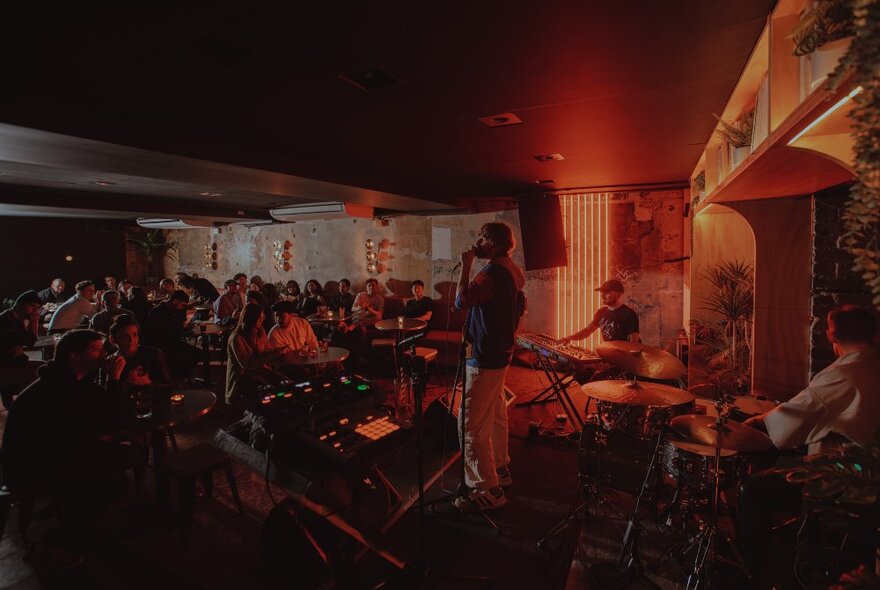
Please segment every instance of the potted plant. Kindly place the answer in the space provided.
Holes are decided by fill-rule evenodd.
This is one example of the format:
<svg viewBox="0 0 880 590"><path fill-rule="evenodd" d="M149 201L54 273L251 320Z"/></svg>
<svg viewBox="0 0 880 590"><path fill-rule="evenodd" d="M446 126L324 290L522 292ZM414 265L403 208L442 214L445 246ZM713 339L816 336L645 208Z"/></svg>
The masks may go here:
<svg viewBox="0 0 880 590"><path fill-rule="evenodd" d="M717 115L714 115L719 123L719 127L716 132L718 135L728 143L730 151L730 170L734 169L747 158L751 150L751 146L754 123L754 111L750 111L739 116L734 123L729 123Z"/></svg>
<svg viewBox="0 0 880 590"><path fill-rule="evenodd" d="M692 188L691 195L692 193L691 204L692 208L696 208L705 196L705 171L702 171L694 177L692 183Z"/></svg>
<svg viewBox="0 0 880 590"><path fill-rule="evenodd" d="M740 261L720 261L711 265L701 273L707 279L714 289L711 294L703 299L702 307L713 314L711 318L697 318L691 321L691 330L695 347L705 360L703 368L696 362L689 378L694 388L704 389L707 397L716 397L748 391L751 381L751 340L754 303L753 265Z"/></svg>
<svg viewBox="0 0 880 590"><path fill-rule="evenodd" d="M802 14L801 19L789 36L794 42L794 56L804 57L809 56L810 88L812 91L824 82L840 61L841 57L846 53L855 30L853 11L853 0L819 0Z"/></svg>

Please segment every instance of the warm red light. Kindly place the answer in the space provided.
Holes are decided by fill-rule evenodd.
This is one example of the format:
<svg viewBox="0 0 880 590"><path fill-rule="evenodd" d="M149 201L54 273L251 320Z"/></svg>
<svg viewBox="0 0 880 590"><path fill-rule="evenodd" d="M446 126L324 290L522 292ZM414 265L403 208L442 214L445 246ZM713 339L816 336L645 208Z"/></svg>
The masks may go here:
<svg viewBox="0 0 880 590"><path fill-rule="evenodd" d="M568 250L568 266L557 269L557 336L561 337L575 332L585 327L592 319L596 311L601 305L601 298L595 290L602 282L609 278L609 254L608 250L610 193L565 195L559 196L562 211L564 236ZM572 344L594 349L601 340L597 331L587 339Z"/></svg>

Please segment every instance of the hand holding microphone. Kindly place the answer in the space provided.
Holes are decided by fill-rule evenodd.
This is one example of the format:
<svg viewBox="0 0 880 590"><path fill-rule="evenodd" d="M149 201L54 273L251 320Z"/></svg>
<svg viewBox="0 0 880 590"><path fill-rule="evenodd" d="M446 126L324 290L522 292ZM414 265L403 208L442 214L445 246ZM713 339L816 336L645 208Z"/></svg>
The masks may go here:
<svg viewBox="0 0 880 590"><path fill-rule="evenodd" d="M453 271L464 265L469 269L476 255L477 250L476 246L472 245L469 249L461 253L460 260L456 265L453 270Z"/></svg>

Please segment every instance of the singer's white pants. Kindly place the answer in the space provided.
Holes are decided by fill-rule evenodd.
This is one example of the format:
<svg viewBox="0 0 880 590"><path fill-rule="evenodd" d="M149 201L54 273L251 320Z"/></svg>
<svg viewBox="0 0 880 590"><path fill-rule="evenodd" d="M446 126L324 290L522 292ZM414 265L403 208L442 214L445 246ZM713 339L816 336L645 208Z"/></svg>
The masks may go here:
<svg viewBox="0 0 880 590"><path fill-rule="evenodd" d="M459 413L459 425L464 416L464 454L465 482L468 487L486 490L498 486L497 470L508 466L510 462L508 454L508 419L506 402L504 392L504 383L507 367L499 369L490 369L474 367L466 365L466 393L464 397L465 411Z"/></svg>

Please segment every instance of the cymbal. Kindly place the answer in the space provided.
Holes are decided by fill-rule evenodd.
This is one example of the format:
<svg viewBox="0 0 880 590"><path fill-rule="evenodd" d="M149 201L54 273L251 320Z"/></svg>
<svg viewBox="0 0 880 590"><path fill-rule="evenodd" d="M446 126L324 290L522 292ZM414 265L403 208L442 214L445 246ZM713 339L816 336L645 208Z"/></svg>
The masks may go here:
<svg viewBox="0 0 880 590"><path fill-rule="evenodd" d="M693 395L684 390L662 384L646 382L633 382L625 380L607 380L590 382L582 386L584 393L590 397L600 401L636 406L668 407L691 403L695 400Z"/></svg>
<svg viewBox="0 0 880 590"><path fill-rule="evenodd" d="M619 341L602 342L595 350L602 359L627 372L641 377L657 379L676 379L682 376L686 371L684 364L675 356L659 348L653 347L638 343Z"/></svg>
<svg viewBox="0 0 880 590"><path fill-rule="evenodd" d="M774 444L767 435L752 427L736 422L729 421L720 427L723 429L719 431L714 417L697 415L685 415L673 418L671 422L672 430L681 436L691 441L712 447L744 452L754 452L772 449Z"/></svg>

